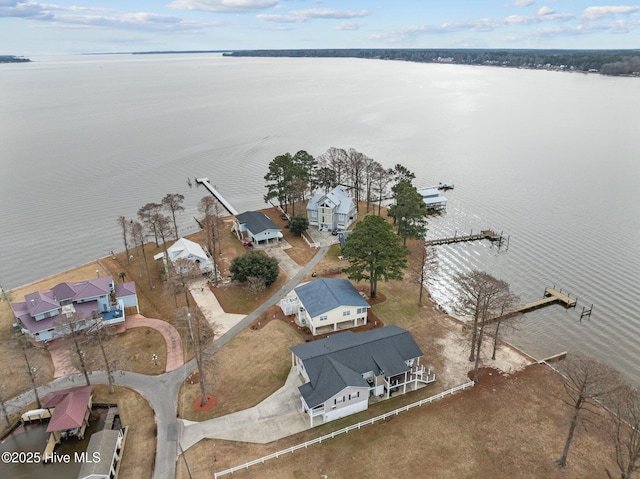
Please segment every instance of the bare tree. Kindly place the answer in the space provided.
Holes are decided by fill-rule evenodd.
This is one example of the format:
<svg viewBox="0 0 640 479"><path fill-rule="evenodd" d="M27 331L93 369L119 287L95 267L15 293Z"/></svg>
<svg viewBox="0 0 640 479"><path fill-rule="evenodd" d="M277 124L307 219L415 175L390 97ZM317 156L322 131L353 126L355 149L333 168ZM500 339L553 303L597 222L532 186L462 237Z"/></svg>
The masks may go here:
<svg viewBox="0 0 640 479"><path fill-rule="evenodd" d="M109 391L112 395L115 391L114 386L114 373L118 365L122 360L122 356L121 351L116 350L115 343L111 341L112 337L109 333L109 329L100 323L88 331L87 339L90 343L98 346L101 357L99 361L95 358L91 358L94 363L94 367L103 367L107 374Z"/></svg>
<svg viewBox="0 0 640 479"><path fill-rule="evenodd" d="M138 239L144 236L143 232L143 228L141 224L136 221L130 220L130 225L129 225L131 237L133 239L135 248L139 272L139 277L141 278L143 277L142 268L142 264L140 261L139 244Z"/></svg>
<svg viewBox="0 0 640 479"><path fill-rule="evenodd" d="M216 332L215 327L210 327L200 310L196 309L192 312L187 308L185 313L188 332L188 339L193 348L199 375L199 383L201 395L201 404L207 404L208 400L206 392L206 372L204 367L205 357L205 349L208 344L213 341Z"/></svg>
<svg viewBox="0 0 640 479"><path fill-rule="evenodd" d="M469 361L474 363L474 381L478 381L478 373L480 354L484 337L485 328L489 322L503 312L505 303L510 303L512 296L508 283L498 279L485 272L474 270L467 273L458 273L455 279L460 291L458 299L458 311L473 318Z"/></svg>
<svg viewBox="0 0 640 479"><path fill-rule="evenodd" d="M9 428L13 425L11 425L10 417L6 408L4 398L6 387L3 383L1 386L0 384L0 409L5 419L6 423Z"/></svg>
<svg viewBox="0 0 640 479"><path fill-rule="evenodd" d="M356 210L359 208L359 204L361 197L362 184L365 166L366 155L352 148L349 148L346 159L347 171L350 184L355 196L356 206Z"/></svg>
<svg viewBox="0 0 640 479"><path fill-rule="evenodd" d="M246 286L247 290L253 294L256 295L266 289L266 282L263 277L253 276L247 276Z"/></svg>
<svg viewBox="0 0 640 479"><path fill-rule="evenodd" d="M571 414L569 429L561 457L557 460L557 464L564 468L567 464L567 458L576 428L580 422L589 422L584 413L594 413L599 406L597 401L604 398L615 390L620 388L621 380L618 372L591 358L579 353L574 353L560 364L566 398L562 400L570 408Z"/></svg>
<svg viewBox="0 0 640 479"><path fill-rule="evenodd" d="M423 294L426 282L428 277L436 273L438 268L438 263L433 246L428 245L424 239L419 240L420 250L420 255L416 263L415 280L419 287L418 307L422 307L423 303Z"/></svg>
<svg viewBox="0 0 640 479"><path fill-rule="evenodd" d="M127 266L130 266L130 258L128 245L128 241L129 223L125 217L126 216L119 216L117 220L119 225L121 226L122 232L122 236L125 248L126 255L127 259Z"/></svg>
<svg viewBox="0 0 640 479"><path fill-rule="evenodd" d="M220 215L220 205L218 201L211 196L205 196L200 201L198 207L199 211L204 215L201 224L205 232L208 250L212 256L213 264L214 284L218 286L218 272L216 260L217 256L216 247L216 243L220 243L221 237L222 221Z"/></svg>
<svg viewBox="0 0 640 479"><path fill-rule="evenodd" d="M145 267L150 289L154 288L152 280L149 269L148 262L146 255L145 248L145 240L144 229L139 222L133 222L132 227L132 234L137 247L140 246Z"/></svg>
<svg viewBox="0 0 640 479"><path fill-rule="evenodd" d="M373 192L377 195L378 213L379 216L381 213L381 204L383 199L389 194L388 187L392 180L393 171L390 169L386 169L379 164L376 164L372 172L373 180Z"/></svg>
<svg viewBox="0 0 640 479"><path fill-rule="evenodd" d="M189 288L194 280L202 276L199 268L194 262L185 258L179 258L170 265L168 261L168 280L172 286L176 296L180 291L184 294L186 306L189 310L191 307L189 296Z"/></svg>
<svg viewBox="0 0 640 479"><path fill-rule="evenodd" d="M61 313L59 318L56 322L56 329L64 335L64 340L72 343L72 348L78 360L80 371L84 376L87 385L91 385L89 377L90 370L85 356L85 352L82 346L85 334L85 330L88 322L95 322L99 321L98 317L87 319L82 317L77 311L67 313Z"/></svg>
<svg viewBox="0 0 640 479"><path fill-rule="evenodd" d="M612 440L614 445L617 465L620 479L630 479L634 473L640 470L640 391L625 384L611 395L611 417L613 424ZM607 468L606 473L609 478L613 479L614 475Z"/></svg>
<svg viewBox="0 0 640 479"><path fill-rule="evenodd" d="M162 200L162 204L165 208L169 210L171 214L173 222L175 235L176 239L179 238L177 225L176 220L176 212L184 211L184 207L182 205L185 199L183 195L175 193L176 194L167 194Z"/></svg>
<svg viewBox="0 0 640 479"><path fill-rule="evenodd" d="M37 407L38 409L42 408L41 401L37 390L36 379L36 375L37 369L31 365L29 358L28 349L30 344L26 337L22 336L20 340L21 344L21 348L23 356L25 363L26 371L29 377L35 396Z"/></svg>
<svg viewBox="0 0 640 479"><path fill-rule="evenodd" d="M335 182L332 186L344 184L346 179L346 162L347 154L345 150L340 148L331 147L318 158L321 165L333 171L335 175L334 180Z"/></svg>
<svg viewBox="0 0 640 479"><path fill-rule="evenodd" d="M149 232L153 234L155 241L156 247L159 247L158 234L157 221L158 215L161 209L162 209L162 205L157 203L147 203L142 207L138 210L137 214L139 219Z"/></svg>

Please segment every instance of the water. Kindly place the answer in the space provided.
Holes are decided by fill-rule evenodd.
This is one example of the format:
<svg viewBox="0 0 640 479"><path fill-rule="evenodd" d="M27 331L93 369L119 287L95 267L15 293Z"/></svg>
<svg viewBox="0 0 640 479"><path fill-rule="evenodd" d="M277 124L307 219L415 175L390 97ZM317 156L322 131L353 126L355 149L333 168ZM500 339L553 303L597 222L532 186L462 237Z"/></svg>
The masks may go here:
<svg viewBox="0 0 640 479"><path fill-rule="evenodd" d="M545 287L554 285L580 298L577 312L556 306L528 314L510 341L538 357L579 348L620 369L633 382L640 386L640 316L635 309L640 302L640 163L638 154L640 83L637 79L497 68L342 59L270 59L230 58L205 54L39 58L32 64L0 65L0 284L8 289L123 249L116 218L121 214L131 219L146 202L159 202L166 193L184 193L186 210L178 217L181 235L195 232L196 204L206 191L187 187L187 177L207 176L239 211L261 207L267 165L277 154L305 149L316 156L331 146L356 148L389 167L399 162L416 172L419 187L446 181L455 182L446 215L431 219L429 236L489 228L511 234L509 251L500 253L483 243L438 247L440 271L430 284L434 297L448 308L456 292L450 279L456 271L479 267L508 282L525 303L541 297ZM580 309L595 303L591 320L577 321Z"/></svg>

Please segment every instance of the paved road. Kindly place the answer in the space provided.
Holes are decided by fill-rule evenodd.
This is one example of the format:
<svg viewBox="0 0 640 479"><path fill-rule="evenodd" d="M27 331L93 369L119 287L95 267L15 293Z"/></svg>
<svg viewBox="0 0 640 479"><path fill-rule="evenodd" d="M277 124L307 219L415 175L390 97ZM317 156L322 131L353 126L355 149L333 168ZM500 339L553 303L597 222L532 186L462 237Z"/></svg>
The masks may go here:
<svg viewBox="0 0 640 479"><path fill-rule="evenodd" d="M179 449L178 440L181 434L181 425L176 416L178 392L183 382L195 368L195 359L184 365L184 366L159 376L151 376L130 372L117 373L115 379L117 385L128 387L137 391L147 400L155 413L157 428L157 445L153 479L174 479ZM277 303L289 293L308 273L312 271L328 250L328 246L323 246L308 264L283 286L280 290L215 341L208 349L207 353L213 353L250 325L271 306ZM82 375L73 375L63 378L56 379L45 385L38 388L38 394L42 397L49 392L83 384ZM32 389L5 403L10 414L24 408L36 400ZM90 375L93 384L108 384L107 377L105 372L95 372Z"/></svg>

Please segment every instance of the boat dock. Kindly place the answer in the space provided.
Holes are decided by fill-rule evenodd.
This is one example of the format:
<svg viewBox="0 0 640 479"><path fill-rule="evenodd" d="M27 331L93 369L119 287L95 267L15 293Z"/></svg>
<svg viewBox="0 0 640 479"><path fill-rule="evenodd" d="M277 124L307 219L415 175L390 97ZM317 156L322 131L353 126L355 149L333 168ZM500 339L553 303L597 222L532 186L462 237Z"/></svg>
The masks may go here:
<svg viewBox="0 0 640 479"><path fill-rule="evenodd" d="M577 303L577 299L572 298L568 295L559 290L552 288L546 288L542 299L519 306L502 314L501 316L488 319L485 324L489 324L521 314L536 310L552 304L562 304L566 309L575 307Z"/></svg>
<svg viewBox="0 0 640 479"><path fill-rule="evenodd" d="M473 235L473 229L469 235L462 235L458 236L456 231L453 237L442 238L426 241L426 245L438 245L449 244L487 239L492 242L500 242L501 245L505 240L508 246L508 238L505 239L502 233L499 234L491 230L483 230L479 233Z"/></svg>
<svg viewBox="0 0 640 479"><path fill-rule="evenodd" d="M211 185L207 177L198 177L195 179L197 184L201 184L207 188L211 193L222 205L230 214L235 216L239 214L228 201Z"/></svg>

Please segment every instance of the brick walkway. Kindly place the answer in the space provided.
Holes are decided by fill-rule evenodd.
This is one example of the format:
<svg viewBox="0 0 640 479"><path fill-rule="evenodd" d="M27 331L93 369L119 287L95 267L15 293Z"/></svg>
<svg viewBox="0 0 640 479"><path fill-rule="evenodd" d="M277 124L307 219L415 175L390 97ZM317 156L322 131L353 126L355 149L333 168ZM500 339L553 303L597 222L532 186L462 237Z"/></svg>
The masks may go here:
<svg viewBox="0 0 640 479"><path fill-rule="evenodd" d="M169 323L163 320L148 318L138 314L127 316L126 324L127 328L144 327L153 328L162 334L165 340L167 348L167 353L166 372L171 371L183 365L184 361L183 348L181 338L176 329Z"/></svg>

